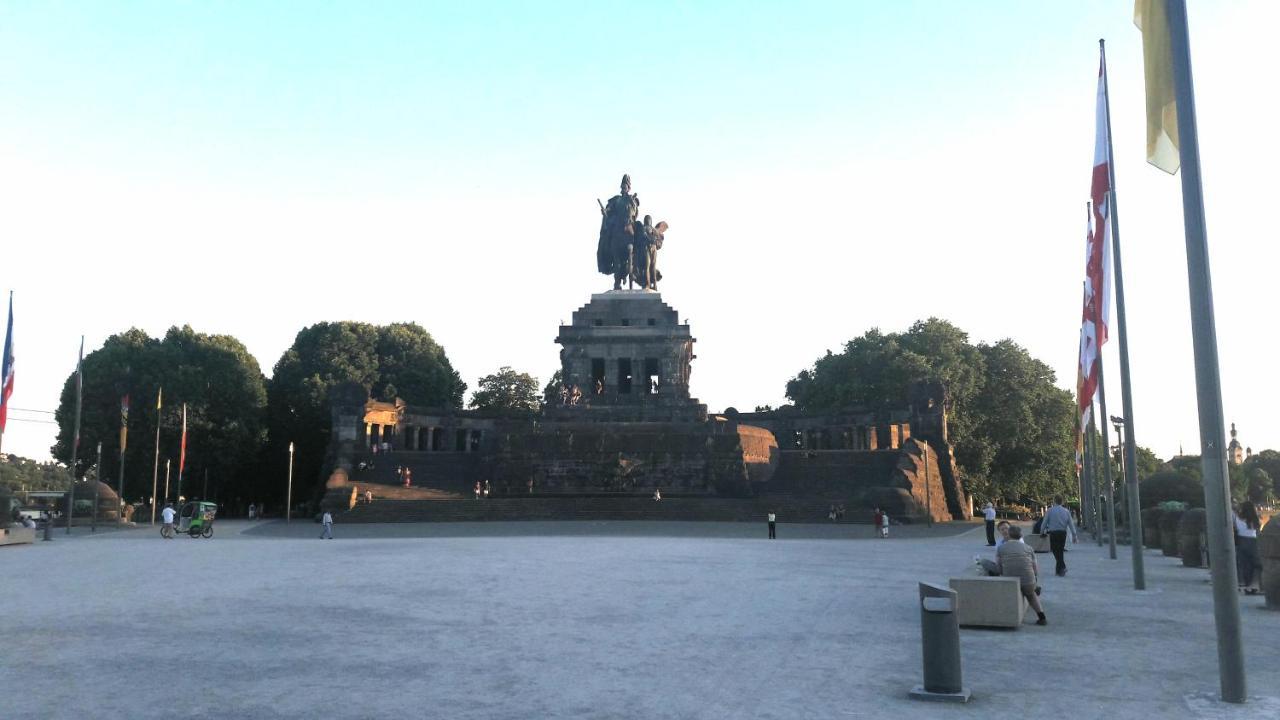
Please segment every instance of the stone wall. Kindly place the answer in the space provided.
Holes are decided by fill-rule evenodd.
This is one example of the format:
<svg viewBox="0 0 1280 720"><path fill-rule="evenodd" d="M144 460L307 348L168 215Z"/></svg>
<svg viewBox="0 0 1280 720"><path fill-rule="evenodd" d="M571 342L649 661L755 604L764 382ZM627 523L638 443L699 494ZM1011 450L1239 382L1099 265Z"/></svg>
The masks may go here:
<svg viewBox="0 0 1280 720"><path fill-rule="evenodd" d="M741 495L750 493L749 476L737 433L713 431L707 423L603 423L545 422L523 426L508 426L495 431L493 454L486 458L486 467L494 482L522 486L532 478L538 493L561 493L650 494L658 487L667 493Z"/></svg>

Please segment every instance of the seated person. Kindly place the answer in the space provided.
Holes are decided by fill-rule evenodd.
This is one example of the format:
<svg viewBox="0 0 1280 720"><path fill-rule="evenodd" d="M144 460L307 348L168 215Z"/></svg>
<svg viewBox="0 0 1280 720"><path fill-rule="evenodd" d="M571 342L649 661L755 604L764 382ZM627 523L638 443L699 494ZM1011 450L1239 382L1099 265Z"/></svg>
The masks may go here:
<svg viewBox="0 0 1280 720"><path fill-rule="evenodd" d="M1021 592L1037 615L1037 625L1047 625L1047 620L1039 599L1038 574L1038 564L1033 549L1022 541L1022 528L1013 525L1009 531L1009 541L1002 544L997 552L997 565L1002 576L1019 578Z"/></svg>
<svg viewBox="0 0 1280 720"><path fill-rule="evenodd" d="M1009 541L1011 524L1008 521L1002 520L996 525L997 533L997 537L995 549L997 554L1000 546ZM996 562L989 560L979 558L975 558L975 562L986 572L988 576L999 576L1000 572Z"/></svg>

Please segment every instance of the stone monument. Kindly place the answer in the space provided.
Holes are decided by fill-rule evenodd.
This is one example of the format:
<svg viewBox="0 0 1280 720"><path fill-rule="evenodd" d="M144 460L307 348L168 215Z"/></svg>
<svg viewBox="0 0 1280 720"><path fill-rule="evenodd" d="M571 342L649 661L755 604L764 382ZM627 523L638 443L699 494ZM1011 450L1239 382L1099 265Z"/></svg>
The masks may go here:
<svg viewBox="0 0 1280 720"><path fill-rule="evenodd" d="M739 518L782 509L790 520L826 520L828 508L847 504L856 512L880 506L902 520L964 516L968 501L961 489L946 429L946 389L935 383L915 386L901 408L886 410L855 408L811 415L788 408L768 412L712 414L690 393L695 341L690 327L660 295L658 257L668 225L639 214L640 201L625 174L618 194L599 204L602 218L597 244L597 270L613 279L612 289L594 294L557 333L562 383L538 412L493 411L419 407L369 399L367 387L342 386L331 394L333 426L328 463L327 506L375 520L382 511L386 520L416 517L406 506L381 503L350 508L351 484L397 485L401 468L411 469L415 487L400 494L408 501L473 497L476 485L490 485L503 498L563 498L622 498L621 504L660 495L668 500L734 498ZM486 504L462 504L476 519L490 517ZM534 502L528 514L551 512Z"/></svg>

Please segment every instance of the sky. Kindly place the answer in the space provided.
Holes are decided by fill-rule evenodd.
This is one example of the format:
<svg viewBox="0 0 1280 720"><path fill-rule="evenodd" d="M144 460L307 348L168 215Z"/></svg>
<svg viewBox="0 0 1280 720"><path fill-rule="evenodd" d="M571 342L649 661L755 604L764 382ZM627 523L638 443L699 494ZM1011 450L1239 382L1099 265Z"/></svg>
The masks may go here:
<svg viewBox="0 0 1280 720"><path fill-rule="evenodd" d="M84 334L87 352L132 326L159 337L173 324L238 337L268 374L301 328L320 321L417 322L433 334L469 386L505 364L547 380L558 366L557 326L612 282L595 270L599 209L629 172L643 212L670 223L661 257L663 299L689 321L697 341L691 391L713 410L783 404L786 380L870 328L903 331L919 318L944 317L982 343L1012 338L1055 370L1059 386L1074 389L1100 37L1107 39L1119 215L1127 297L1136 440L1162 457L1197 452L1198 440L1180 181L1146 164L1141 45L1130 2L534 3L379 2L73 3L0 0L0 291L14 291L16 384L3 450L46 460L55 435L52 412ZM1225 411L1246 446L1280 449L1272 318L1278 261L1273 175L1280 162L1274 135L1280 102L1263 84L1280 66L1272 36L1280 3L1198 1L1188 9ZM1105 345L1111 414L1120 414L1115 342Z"/></svg>

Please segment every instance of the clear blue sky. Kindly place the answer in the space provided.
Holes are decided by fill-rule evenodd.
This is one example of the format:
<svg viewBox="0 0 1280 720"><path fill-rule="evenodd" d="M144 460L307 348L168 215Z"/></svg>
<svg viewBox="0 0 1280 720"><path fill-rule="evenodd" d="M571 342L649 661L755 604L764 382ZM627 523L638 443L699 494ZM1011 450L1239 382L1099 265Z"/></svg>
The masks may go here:
<svg viewBox="0 0 1280 720"><path fill-rule="evenodd" d="M1108 37L1133 333L1138 440L1166 456L1197 441L1178 182L1143 164L1140 40L1127 2L678 3L7 3L0 11L0 286L18 291L18 407L52 409L83 331L91 348L131 325L158 335L172 323L240 336L268 372L300 327L321 320L418 321L435 334L469 383L506 363L547 378L556 366L555 326L609 281L594 272L595 200L614 194L620 174L631 172L644 209L671 223L664 259L664 298L690 319L699 342L692 389L715 410L781 402L785 381L825 351L875 326L894 331L928 315L946 317L985 342L1011 336L1056 369L1062 386L1073 385L1098 38ZM1280 422L1266 409L1279 390L1262 326L1277 265L1265 173L1280 164L1273 142L1276 97L1244 81L1277 62L1268 34L1279 14L1272 3L1194 3L1191 20L1228 412L1253 447L1280 447ZM4 449L45 458L53 426L13 422Z"/></svg>

